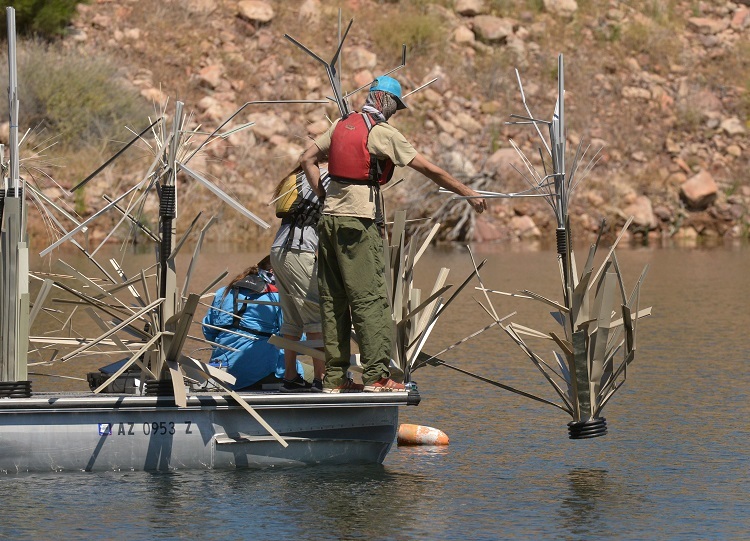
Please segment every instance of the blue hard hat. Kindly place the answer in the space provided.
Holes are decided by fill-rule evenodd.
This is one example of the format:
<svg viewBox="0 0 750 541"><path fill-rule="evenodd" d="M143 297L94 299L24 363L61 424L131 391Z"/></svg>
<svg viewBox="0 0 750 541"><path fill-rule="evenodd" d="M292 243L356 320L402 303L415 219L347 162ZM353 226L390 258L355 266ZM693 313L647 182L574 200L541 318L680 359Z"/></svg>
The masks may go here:
<svg viewBox="0 0 750 541"><path fill-rule="evenodd" d="M369 90L370 92L377 91L383 91L387 92L393 96L397 103L397 110L408 108L401 98L402 92L400 83L394 78L387 76L380 76L374 80Z"/></svg>

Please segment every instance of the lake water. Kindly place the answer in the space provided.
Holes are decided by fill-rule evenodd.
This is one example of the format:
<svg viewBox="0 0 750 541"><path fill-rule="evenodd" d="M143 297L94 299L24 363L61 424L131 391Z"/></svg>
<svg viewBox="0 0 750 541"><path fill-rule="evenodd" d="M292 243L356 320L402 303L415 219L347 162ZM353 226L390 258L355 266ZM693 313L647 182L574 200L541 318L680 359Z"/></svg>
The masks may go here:
<svg viewBox="0 0 750 541"><path fill-rule="evenodd" d="M653 305L653 316L639 322L635 363L628 369L628 380L603 411L610 431L605 437L576 441L567 439L567 416L558 409L506 392L443 367L425 367L414 374L423 398L421 405L402 409L400 421L439 427L452 438L448 447L393 447L382 466L318 467L262 471L22 475L0 477L0 539L302 539L412 540L573 539L750 539L750 460L748 339L750 288L748 247L681 250L626 248L617 252L630 289L646 263L650 265L641 296L641 307ZM522 352L502 333L494 328L443 356L445 360L481 375L554 399L554 393ZM486 286L505 291L530 289L548 297L560 298L555 253L476 245L475 257L489 260L482 273ZM433 353L490 323L473 298L482 299L480 292L467 289L441 320L425 350ZM466 249L430 249L417 280L429 289L440 265L452 268L450 283L459 284L472 268ZM554 330L554 322L541 304L498 296L492 300L500 316L517 311L514 321L543 331ZM529 342L545 358L552 356L543 346ZM233 273L244 265L235 257ZM245 254L251 263L259 254Z"/></svg>

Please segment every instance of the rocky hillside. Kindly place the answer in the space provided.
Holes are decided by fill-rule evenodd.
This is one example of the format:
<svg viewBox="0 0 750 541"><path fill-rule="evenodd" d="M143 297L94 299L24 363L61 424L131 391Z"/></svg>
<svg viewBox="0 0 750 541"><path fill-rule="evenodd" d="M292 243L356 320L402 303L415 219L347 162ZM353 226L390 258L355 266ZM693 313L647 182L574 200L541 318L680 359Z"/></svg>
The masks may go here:
<svg viewBox="0 0 750 541"><path fill-rule="evenodd" d="M409 108L392 119L419 151L466 182L483 189L518 191L527 185L513 167L524 168L509 142L510 138L533 160L538 160L538 138L529 126L506 125L511 113L524 114L514 68L518 68L529 107L537 117L550 118L555 106L558 53L564 53L569 164L580 141L588 149L582 168L601 149L596 166L578 188L570 211L578 237L596 233L603 218L616 227L633 214L635 238L690 241L714 238L747 238L750 227L750 182L748 178L750 98L750 9L745 2L680 0L597 1L593 0L349 0L338 2L319 0L95 0L82 6L62 46L89 57L109 57L119 68L124 79L144 97L143 119L133 119L132 129L147 125L147 117L164 104L170 114L175 100L184 101L194 124L211 131L247 101L322 98L331 94L323 67L283 37L286 32L328 60L336 50L339 8L345 24L355 18L343 51L342 76L344 91L352 91L400 63L402 41L408 48L407 66L396 74L407 92L438 76L437 82L408 98ZM247 107L229 126L236 127L253 120L255 125L206 150L201 168L253 211L273 222L272 208L266 205L277 180L288 171L311 137L325 130L337 109L326 105L255 105ZM387 192L390 211L406 207L409 219L439 214L445 227L441 237L448 240L509 241L553 238L554 218L548 206L538 200L492 200L490 212L476 219L462 202L447 205L431 183L408 170L401 173L407 179ZM270 243L271 234L259 231L185 179L180 211L191 215L201 208L221 214L221 238ZM91 213L102 206L101 193L111 192L112 179L101 178L88 188L82 211ZM349 98L356 108L364 99L363 91ZM77 179L61 179L69 187Z"/></svg>

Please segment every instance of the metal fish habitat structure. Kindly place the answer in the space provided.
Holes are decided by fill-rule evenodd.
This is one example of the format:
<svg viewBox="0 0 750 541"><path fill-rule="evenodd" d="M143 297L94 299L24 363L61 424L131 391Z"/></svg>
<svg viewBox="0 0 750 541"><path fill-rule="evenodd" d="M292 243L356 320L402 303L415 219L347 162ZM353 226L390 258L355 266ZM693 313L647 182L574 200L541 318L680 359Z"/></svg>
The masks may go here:
<svg viewBox="0 0 750 541"><path fill-rule="evenodd" d="M640 292L648 267L644 268L632 290L627 292L615 250L634 218L629 218L597 268L594 263L606 223L602 221L597 239L590 247L584 266L579 273L571 243L571 229L568 211L570 200L579 184L589 173L599 158L599 150L582 169L581 165L588 151L579 142L570 169L566 167L565 99L563 54L558 56L557 102L551 120L540 119L532 114L527 104L520 75L516 73L525 115L510 115L514 120L508 123L528 125L536 131L540 141L539 152L543 169L539 171L513 140L509 142L522 159L526 171L514 167L530 186L527 190L514 193L483 191L480 196L486 198L543 198L555 215L557 259L560 274L562 300L553 300L526 289L518 293L508 293L487 288L480 277L480 289L484 294L489 305L485 309L512 341L516 343L552 387L561 401L556 402L480 376L444 362L437 358L442 352L422 360L414 369L429 364L446 366L504 389L560 409L571 416L568 429L570 439L583 439L604 436L607 432L606 419L601 416L602 410L625 381L628 367L635 357L637 321L651 314L651 307L640 309ZM551 314L558 326L557 331L543 332L513 322L502 324L509 316L499 319L489 297L490 293L539 302L553 310ZM553 361L547 362L526 343L527 338L543 340L556 346ZM489 329L490 325L472 336Z"/></svg>

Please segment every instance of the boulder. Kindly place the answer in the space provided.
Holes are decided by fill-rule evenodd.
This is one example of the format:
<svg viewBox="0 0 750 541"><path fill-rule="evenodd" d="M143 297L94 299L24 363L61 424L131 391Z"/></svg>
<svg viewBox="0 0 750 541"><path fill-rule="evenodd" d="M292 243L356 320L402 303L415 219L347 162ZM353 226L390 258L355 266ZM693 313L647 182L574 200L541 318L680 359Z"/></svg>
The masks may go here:
<svg viewBox="0 0 750 541"><path fill-rule="evenodd" d="M438 136L437 140L440 145L445 149L449 149L454 148L456 144L456 140L452 136L445 132L441 132Z"/></svg>
<svg viewBox="0 0 750 541"><path fill-rule="evenodd" d="M514 164L520 171L526 171L524 163L516 151L511 148L501 148L492 154L485 164L484 168L486 172L503 181L509 178L517 178L518 174L512 167Z"/></svg>
<svg viewBox="0 0 750 541"><path fill-rule="evenodd" d="M461 25L456 28L453 34L453 42L460 44L472 44L475 40L475 36L473 32L466 26Z"/></svg>
<svg viewBox="0 0 750 541"><path fill-rule="evenodd" d="M476 242L490 242L502 240L504 237L502 228L500 228L496 222L488 220L485 216L477 216L474 225L472 240Z"/></svg>
<svg viewBox="0 0 750 541"><path fill-rule="evenodd" d="M347 67L354 70L361 70L366 69L371 70L375 68L377 64L377 55L364 47L354 47L353 49L347 50L346 59Z"/></svg>
<svg viewBox="0 0 750 541"><path fill-rule="evenodd" d="M443 117L439 115L433 111L427 113L429 118L435 123L440 131L446 132L450 134L454 134L456 130L456 126Z"/></svg>
<svg viewBox="0 0 750 541"><path fill-rule="evenodd" d="M100 30L108 30L111 26L111 20L108 16L98 13L92 18L91 24L94 28Z"/></svg>
<svg viewBox="0 0 750 541"><path fill-rule="evenodd" d="M720 125L721 129L727 134L731 136L740 135L744 134L746 130L743 124L740 119L736 117L734 117L723 120Z"/></svg>
<svg viewBox="0 0 750 541"><path fill-rule="evenodd" d="M570 17L578 10L577 0L543 0L545 10L548 12L559 16Z"/></svg>
<svg viewBox="0 0 750 541"><path fill-rule="evenodd" d="M635 201L623 209L624 214L634 217L633 224L638 227L642 228L653 229L657 228L657 220L652 207L650 199L644 195L636 197Z"/></svg>
<svg viewBox="0 0 750 541"><path fill-rule="evenodd" d="M653 209L655 217L662 222L668 223L672 221L674 216L672 210L668 207L663 205L659 205Z"/></svg>
<svg viewBox="0 0 750 541"><path fill-rule="evenodd" d="M136 41L140 40L141 34L141 30L138 28L128 28L123 31L123 36L127 39L132 41Z"/></svg>
<svg viewBox="0 0 750 541"><path fill-rule="evenodd" d="M680 191L680 196L690 210L705 210L717 197L718 188L712 176L709 172L704 170L695 175L682 184Z"/></svg>
<svg viewBox="0 0 750 541"><path fill-rule="evenodd" d="M197 103L198 107L209 120L216 122L225 119L233 108L230 104L225 103L211 96L205 96ZM141 94L145 93L141 90Z"/></svg>
<svg viewBox="0 0 750 541"><path fill-rule="evenodd" d="M513 33L514 20L488 15L481 15L474 18L472 24L474 33L480 40L491 43L504 43Z"/></svg>
<svg viewBox="0 0 750 541"><path fill-rule="evenodd" d="M531 217L527 215L523 215L521 216L513 216L510 220L510 225L516 237L523 240L528 239L537 239L541 237L541 233L540 231Z"/></svg>
<svg viewBox="0 0 750 541"><path fill-rule="evenodd" d="M245 149L253 147L256 145L256 139L254 135L251 130L247 129L243 130L237 131L229 135L227 139L230 145L236 148Z"/></svg>
<svg viewBox="0 0 750 541"><path fill-rule="evenodd" d="M275 14L271 5L261 0L241 0L237 5L238 11L238 15L242 18L251 22L263 23L267 23L271 21Z"/></svg>
<svg viewBox="0 0 750 541"><path fill-rule="evenodd" d="M624 98L628 99L632 99L651 100L651 93L648 89L637 87L627 86L622 89L621 93Z"/></svg>
<svg viewBox="0 0 750 541"><path fill-rule="evenodd" d="M736 10L732 18L730 25L733 30L739 31L747 27L750 22L750 9L743 7L737 10Z"/></svg>
<svg viewBox="0 0 750 541"><path fill-rule="evenodd" d="M76 28L72 28L68 34L73 41L80 42L85 42L88 38L88 34L82 29Z"/></svg>
<svg viewBox="0 0 750 541"><path fill-rule="evenodd" d="M742 150L740 146L735 144L732 144L727 146L726 151L727 155L729 155L735 158L738 158L742 156Z"/></svg>
<svg viewBox="0 0 750 541"><path fill-rule="evenodd" d="M224 70L222 66L217 64L213 64L205 67L200 70L198 74L199 85L213 89L217 87L221 82L223 76Z"/></svg>
<svg viewBox="0 0 750 541"><path fill-rule="evenodd" d="M705 35L714 35L724 31L729 27L730 21L725 19L715 19L695 17L688 18L688 27L695 32Z"/></svg>
<svg viewBox="0 0 750 541"><path fill-rule="evenodd" d="M459 112L456 116L455 114L454 122L456 125L470 134L479 134L482 130L482 126L480 122L478 122L474 116L464 112Z"/></svg>
<svg viewBox="0 0 750 541"><path fill-rule="evenodd" d="M457 150L454 150L447 153L444 158L448 170L455 176L471 177L475 176L477 172L475 167L473 164L464 153Z"/></svg>
<svg viewBox="0 0 750 541"><path fill-rule="evenodd" d="M700 114L705 117L707 112L714 112L722 110L722 103L720 98L715 93L708 89L702 89L689 97L689 106L695 109L697 109Z"/></svg>
<svg viewBox="0 0 750 541"><path fill-rule="evenodd" d="M305 0L299 8L299 20L316 26L320 21L321 9L321 4L320 0Z"/></svg>
<svg viewBox="0 0 750 541"><path fill-rule="evenodd" d="M473 17L487 12L487 7L484 0L456 0L454 10L457 14L469 17Z"/></svg>
<svg viewBox="0 0 750 541"><path fill-rule="evenodd" d="M210 14L216 10L217 8L216 0L186 0L184 4L187 12L193 14L202 15L206 15Z"/></svg>
<svg viewBox="0 0 750 541"><path fill-rule="evenodd" d="M673 238L678 241L686 242L692 244L692 241L696 240L698 236L698 232L694 228L690 226L682 226L674 233Z"/></svg>
<svg viewBox="0 0 750 541"><path fill-rule="evenodd" d="M287 126L285 122L276 115L270 114L256 114L250 117L251 121L255 122L251 129L259 137L268 141L273 135L284 133L287 131Z"/></svg>

